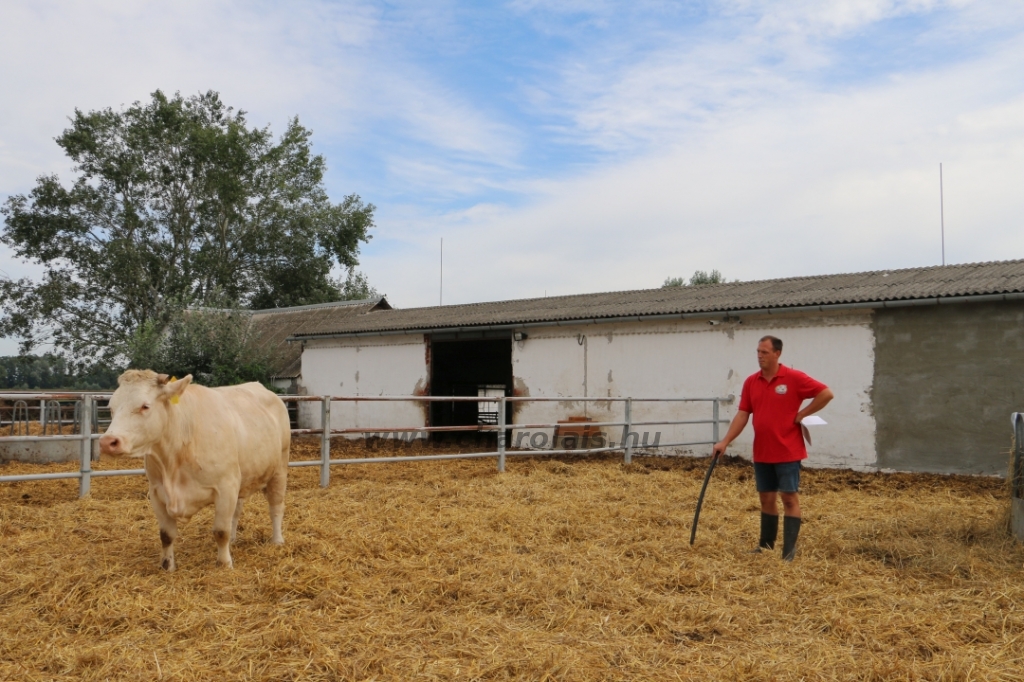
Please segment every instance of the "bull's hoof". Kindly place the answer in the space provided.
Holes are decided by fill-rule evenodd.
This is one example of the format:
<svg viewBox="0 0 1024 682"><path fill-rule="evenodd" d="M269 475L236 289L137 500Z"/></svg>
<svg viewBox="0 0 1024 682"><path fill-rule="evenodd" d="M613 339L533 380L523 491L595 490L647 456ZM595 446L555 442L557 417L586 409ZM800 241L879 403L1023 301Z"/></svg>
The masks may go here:
<svg viewBox="0 0 1024 682"><path fill-rule="evenodd" d="M280 546L285 544L284 537L279 537L281 538L274 538L271 540L271 544Z"/></svg>
<svg viewBox="0 0 1024 682"><path fill-rule="evenodd" d="M233 569L233 560L222 561L218 559L217 563L219 568L223 568L229 570Z"/></svg>
<svg viewBox="0 0 1024 682"><path fill-rule="evenodd" d="M169 572L172 572L176 569L174 560L169 558L164 558L161 563L161 569L165 570Z"/></svg>

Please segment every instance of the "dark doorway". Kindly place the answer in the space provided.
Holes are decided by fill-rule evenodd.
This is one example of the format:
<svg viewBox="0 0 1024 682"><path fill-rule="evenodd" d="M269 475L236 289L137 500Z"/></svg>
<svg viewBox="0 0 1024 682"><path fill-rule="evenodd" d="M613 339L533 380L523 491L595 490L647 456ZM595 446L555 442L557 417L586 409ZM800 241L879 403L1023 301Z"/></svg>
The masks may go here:
<svg viewBox="0 0 1024 682"><path fill-rule="evenodd" d="M431 340L430 366L431 370L431 394L435 396L479 396L481 401L449 402L431 402L431 426L471 426L497 423L497 403L493 399L500 395L511 396L512 382L512 340L505 334L503 338L466 340ZM435 434L438 440L451 441L457 434ZM511 405L506 406L506 423L511 422ZM487 440L494 440L496 434L490 433Z"/></svg>

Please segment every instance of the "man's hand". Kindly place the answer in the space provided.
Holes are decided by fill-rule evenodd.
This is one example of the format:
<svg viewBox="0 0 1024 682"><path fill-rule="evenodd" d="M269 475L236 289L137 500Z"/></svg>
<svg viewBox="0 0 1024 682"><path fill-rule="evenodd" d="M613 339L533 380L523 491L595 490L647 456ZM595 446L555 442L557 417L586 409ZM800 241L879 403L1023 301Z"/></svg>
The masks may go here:
<svg viewBox="0 0 1024 682"><path fill-rule="evenodd" d="M713 457L717 458L723 455L729 444L740 434L747 424L750 414L749 412L738 410L730 425L725 437L719 442L714 444L713 449Z"/></svg>
<svg viewBox="0 0 1024 682"><path fill-rule="evenodd" d="M834 395L832 391L826 387L805 407L797 413L793 423L800 424L804 418L819 411L823 408L833 399Z"/></svg>

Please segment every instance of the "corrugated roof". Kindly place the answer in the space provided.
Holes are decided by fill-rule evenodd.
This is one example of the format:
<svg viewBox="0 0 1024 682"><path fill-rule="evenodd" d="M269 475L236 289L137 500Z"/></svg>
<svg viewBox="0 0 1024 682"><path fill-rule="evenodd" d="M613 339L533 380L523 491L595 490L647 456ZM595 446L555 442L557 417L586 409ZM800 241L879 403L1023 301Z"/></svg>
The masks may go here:
<svg viewBox="0 0 1024 682"><path fill-rule="evenodd" d="M870 304L888 301L969 296L1024 292L1024 260L1008 261L790 278L705 285L550 297L422 308L377 310L371 313L295 326L293 336L301 338L326 335L461 328L478 326L572 321L601 318L754 310L842 304Z"/></svg>
<svg viewBox="0 0 1024 682"><path fill-rule="evenodd" d="M271 349L271 377L284 379L297 377L301 369L301 345L285 341L300 329L338 326L347 321L375 310L387 311L391 307L383 297L354 301L343 301L313 305L252 311L250 319L260 347Z"/></svg>

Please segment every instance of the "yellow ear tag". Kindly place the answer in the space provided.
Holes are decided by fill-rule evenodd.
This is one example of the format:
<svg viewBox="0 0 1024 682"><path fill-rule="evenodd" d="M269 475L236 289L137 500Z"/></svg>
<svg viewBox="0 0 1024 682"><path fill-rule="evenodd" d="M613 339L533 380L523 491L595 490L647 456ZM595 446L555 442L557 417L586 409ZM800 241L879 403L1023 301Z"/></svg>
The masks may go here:
<svg viewBox="0 0 1024 682"><path fill-rule="evenodd" d="M170 398L170 402L173 404L178 404L180 399L180 395L176 394ZM171 381L171 382L175 382L177 378L172 376Z"/></svg>

